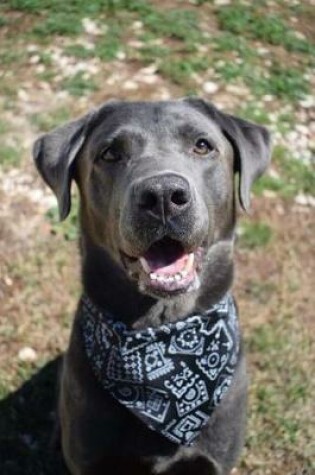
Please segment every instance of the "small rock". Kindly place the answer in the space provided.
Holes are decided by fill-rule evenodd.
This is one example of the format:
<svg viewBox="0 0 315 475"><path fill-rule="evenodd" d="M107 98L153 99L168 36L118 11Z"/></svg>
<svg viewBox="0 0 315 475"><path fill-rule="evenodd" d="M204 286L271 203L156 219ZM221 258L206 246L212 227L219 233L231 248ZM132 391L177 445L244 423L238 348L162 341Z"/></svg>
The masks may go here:
<svg viewBox="0 0 315 475"><path fill-rule="evenodd" d="M141 30L143 27L143 23L140 21L135 21L134 23L133 21L132 28L132 29L137 30Z"/></svg>
<svg viewBox="0 0 315 475"><path fill-rule="evenodd" d="M302 206L308 206L315 207L315 199L313 196L304 194L303 193L299 193L295 198L295 203Z"/></svg>
<svg viewBox="0 0 315 475"><path fill-rule="evenodd" d="M214 5L218 6L222 6L229 5L231 2L231 0L214 0Z"/></svg>
<svg viewBox="0 0 315 475"><path fill-rule="evenodd" d="M32 55L29 60L29 63L32 64L38 64L40 61L40 56L36 54L37 55Z"/></svg>
<svg viewBox="0 0 315 475"><path fill-rule="evenodd" d="M13 285L13 281L9 276L5 276L4 278L4 282L8 287L9 285L9 287Z"/></svg>
<svg viewBox="0 0 315 475"><path fill-rule="evenodd" d="M37 358L37 354L35 350L30 347L24 347L19 351L18 356L19 360L25 362L34 362Z"/></svg>
<svg viewBox="0 0 315 475"><path fill-rule="evenodd" d="M139 49L143 47L144 45L145 44L141 41L137 40L131 40L129 41L128 42L128 46L133 47L131 48Z"/></svg>
<svg viewBox="0 0 315 475"><path fill-rule="evenodd" d="M153 63L149 65L140 69L138 72L138 74L143 75L152 75L156 73L158 68L157 69L157 65L154 63Z"/></svg>
<svg viewBox="0 0 315 475"><path fill-rule="evenodd" d="M267 189L263 191L263 196L267 198L271 198L272 199L277 197L277 195L275 191L269 190L267 190Z"/></svg>
<svg viewBox="0 0 315 475"><path fill-rule="evenodd" d="M263 56L269 54L270 50L266 48L262 47L259 47L257 50L258 54Z"/></svg>
<svg viewBox="0 0 315 475"><path fill-rule="evenodd" d="M276 210L279 215L282 216L286 213L285 212L284 208L281 204L277 204L276 206Z"/></svg>
<svg viewBox="0 0 315 475"><path fill-rule="evenodd" d="M23 89L19 89L17 94L19 99L23 101L28 101L29 99L29 94Z"/></svg>
<svg viewBox="0 0 315 475"><path fill-rule="evenodd" d="M204 92L206 92L208 94L214 94L218 91L219 87L217 83L210 81L208 81L204 83L202 87L203 87Z"/></svg>
<svg viewBox="0 0 315 475"><path fill-rule="evenodd" d="M274 96L272 95L267 95L263 96L263 101L266 102L272 102L274 100Z"/></svg>
<svg viewBox="0 0 315 475"><path fill-rule="evenodd" d="M296 125L295 129L301 134L305 136L308 136L309 134L309 127L305 125L301 124L296 124Z"/></svg>
<svg viewBox="0 0 315 475"><path fill-rule="evenodd" d="M300 39L301 40L306 40L306 36L301 32L297 31L294 32L296 38Z"/></svg>
<svg viewBox="0 0 315 475"><path fill-rule="evenodd" d="M275 179L280 179L280 175L279 174L275 169L271 168L269 171L269 176Z"/></svg>
<svg viewBox="0 0 315 475"><path fill-rule="evenodd" d="M116 54L116 57L117 59L122 61L126 59L126 54L125 52L121 50L122 51L118 51Z"/></svg>
<svg viewBox="0 0 315 475"><path fill-rule="evenodd" d="M139 86L136 82L131 80L128 80L124 82L122 86L124 90L136 90L140 87Z"/></svg>
<svg viewBox="0 0 315 475"><path fill-rule="evenodd" d="M28 53L32 53L37 52L39 48L38 45L33 44L29 44L26 49Z"/></svg>
<svg viewBox="0 0 315 475"><path fill-rule="evenodd" d="M102 32L101 30L94 21L89 18L83 18L82 21L82 25L84 29L84 30L87 34L94 35L96 36L101 34Z"/></svg>
<svg viewBox="0 0 315 475"><path fill-rule="evenodd" d="M239 96L247 96L248 92L248 90L246 86L244 85L228 84L226 87L226 91L234 95Z"/></svg>
<svg viewBox="0 0 315 475"><path fill-rule="evenodd" d="M304 108L309 109L313 107L315 107L315 98L313 96L309 95L308 96L304 96L306 97L301 101L298 103Z"/></svg>

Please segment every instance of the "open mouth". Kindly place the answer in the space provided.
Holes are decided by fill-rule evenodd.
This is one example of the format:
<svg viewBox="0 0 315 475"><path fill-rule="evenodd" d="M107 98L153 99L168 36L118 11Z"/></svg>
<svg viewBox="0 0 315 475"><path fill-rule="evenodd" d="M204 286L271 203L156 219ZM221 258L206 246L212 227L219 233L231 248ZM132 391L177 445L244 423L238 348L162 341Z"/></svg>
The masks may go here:
<svg viewBox="0 0 315 475"><path fill-rule="evenodd" d="M166 293L171 293L199 287L198 286L197 263L201 251L200 247L196 252L185 252L183 245L178 241L168 238L164 238L151 245L149 249L139 258L143 271L142 275L145 286L151 290Z"/></svg>

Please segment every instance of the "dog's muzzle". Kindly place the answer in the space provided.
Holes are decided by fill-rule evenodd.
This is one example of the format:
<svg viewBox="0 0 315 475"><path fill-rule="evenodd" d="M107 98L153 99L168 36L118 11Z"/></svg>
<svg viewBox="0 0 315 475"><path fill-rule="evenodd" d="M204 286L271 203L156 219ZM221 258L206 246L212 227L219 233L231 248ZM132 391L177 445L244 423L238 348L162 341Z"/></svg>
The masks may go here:
<svg viewBox="0 0 315 475"><path fill-rule="evenodd" d="M166 172L135 180L130 186L121 220L121 234L124 240L121 249L124 258L124 262L130 275L138 279L141 288L155 294L168 294L181 292L197 288L199 284L197 268L203 254L202 249L206 226L200 226L200 213L197 205L196 192L186 177L176 173Z"/></svg>

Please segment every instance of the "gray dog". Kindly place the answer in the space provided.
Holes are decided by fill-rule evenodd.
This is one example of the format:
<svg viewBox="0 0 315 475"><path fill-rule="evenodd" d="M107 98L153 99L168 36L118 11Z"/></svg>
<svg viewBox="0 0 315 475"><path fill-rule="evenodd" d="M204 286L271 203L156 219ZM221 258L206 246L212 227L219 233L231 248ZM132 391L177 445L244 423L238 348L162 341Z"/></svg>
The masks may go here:
<svg viewBox="0 0 315 475"><path fill-rule="evenodd" d="M59 414L63 454L70 472L75 475L122 474L224 475L230 473L236 462L243 444L246 413L247 380L236 306L230 292L233 275L233 248L238 201L245 211L249 206L251 184L266 169L270 156L269 135L265 128L223 113L210 104L195 97L181 100L158 102L129 102L111 101L81 118L58 128L38 139L34 147L35 162L41 175L57 196L61 219L66 219L71 207L70 187L73 178L77 184L81 199L80 218L83 294L75 317L69 348L65 355L60 387Z"/></svg>

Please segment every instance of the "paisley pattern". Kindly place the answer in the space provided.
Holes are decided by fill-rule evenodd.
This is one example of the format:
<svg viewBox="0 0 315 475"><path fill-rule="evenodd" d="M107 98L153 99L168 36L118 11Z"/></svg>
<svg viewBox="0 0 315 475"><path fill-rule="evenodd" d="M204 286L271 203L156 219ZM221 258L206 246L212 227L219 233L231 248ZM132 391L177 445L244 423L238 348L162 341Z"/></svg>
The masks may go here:
<svg viewBox="0 0 315 475"><path fill-rule="evenodd" d="M157 431L176 444L191 445L232 383L233 375L238 359L240 341L237 312L232 295L226 295L220 302L201 315L193 315L177 322L139 331L128 329L126 325L95 307L88 297L84 296L81 301L80 311L82 334L87 357L98 380L109 393L138 417L151 429Z"/></svg>

